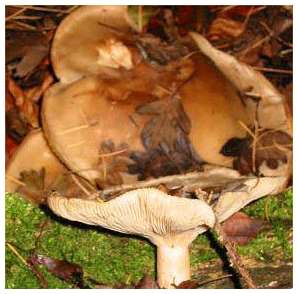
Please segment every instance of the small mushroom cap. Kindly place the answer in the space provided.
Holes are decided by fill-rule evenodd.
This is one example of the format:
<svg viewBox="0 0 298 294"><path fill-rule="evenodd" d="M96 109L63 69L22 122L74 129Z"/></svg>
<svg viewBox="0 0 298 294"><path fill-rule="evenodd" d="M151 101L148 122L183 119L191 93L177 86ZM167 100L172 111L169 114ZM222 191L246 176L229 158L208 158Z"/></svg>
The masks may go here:
<svg viewBox="0 0 298 294"><path fill-rule="evenodd" d="M96 62L98 58L98 47L103 41L113 37L120 37L119 32L125 35L134 30L134 26L128 15L128 6L118 6L90 5L80 7L73 12L64 19L59 26L55 34L51 51L51 59L56 76L64 83L68 83L90 74L98 74L106 69Z"/></svg>
<svg viewBox="0 0 298 294"><path fill-rule="evenodd" d="M17 182L19 178L22 171L34 170L39 171L44 167L46 171L45 182L45 186L49 185L58 175L66 171L66 169L49 148L41 130L37 130L35 131L31 131L25 138L19 146L9 161L6 170L5 192L16 192L21 183Z"/></svg>
<svg viewBox="0 0 298 294"><path fill-rule="evenodd" d="M186 234L190 234L192 240L185 240L186 243L191 242L196 235L206 226L213 227L215 223L215 216L210 206L203 201L195 199L188 199L168 195L154 188L140 189L128 192L110 201L104 203L100 203L95 200L67 199L54 194L48 198L48 206L57 214L68 219L92 225L98 225L108 229L124 233L145 236L155 244L162 242L166 239L172 240L177 236L182 243Z"/></svg>

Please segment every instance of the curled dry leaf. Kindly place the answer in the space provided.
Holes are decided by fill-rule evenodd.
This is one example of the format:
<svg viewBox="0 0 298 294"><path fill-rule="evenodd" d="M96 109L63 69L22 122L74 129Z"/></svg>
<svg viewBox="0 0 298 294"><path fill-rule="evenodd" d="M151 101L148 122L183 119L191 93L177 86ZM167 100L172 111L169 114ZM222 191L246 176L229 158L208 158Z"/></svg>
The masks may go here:
<svg viewBox="0 0 298 294"><path fill-rule="evenodd" d="M257 234L259 233L263 226L263 221L259 219L249 217L245 213L241 212L237 212L230 217L222 224L222 228L228 240L240 245L244 245L256 237Z"/></svg>

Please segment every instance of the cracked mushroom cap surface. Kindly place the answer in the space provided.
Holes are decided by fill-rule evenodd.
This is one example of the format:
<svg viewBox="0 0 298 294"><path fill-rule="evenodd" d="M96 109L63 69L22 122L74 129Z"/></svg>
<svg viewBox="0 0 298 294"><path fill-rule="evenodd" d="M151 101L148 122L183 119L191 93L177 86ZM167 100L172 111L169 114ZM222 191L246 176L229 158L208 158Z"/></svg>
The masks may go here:
<svg viewBox="0 0 298 294"><path fill-rule="evenodd" d="M51 58L54 70L56 75L62 82L67 83L74 81L84 76L106 72L108 68L97 62L100 53L104 55L106 50L99 50L105 46L105 40L114 37L124 36L136 30L134 25L128 14L128 7L121 5L91 5L80 7L63 19L55 34L51 51ZM115 43L115 49L118 54L126 50L120 43ZM129 68L129 60L122 65Z"/></svg>
<svg viewBox="0 0 298 294"><path fill-rule="evenodd" d="M153 243L157 245L168 241L171 242L174 240L188 244L202 231L209 227L213 227L215 223L215 216L211 207L203 201L195 199L189 199L171 196L153 188L147 189L139 189L128 192L110 201L102 203L95 200L67 199L56 194L55 193L48 198L48 205L56 214L73 221L76 221L91 225L96 225L119 232L143 236L147 238Z"/></svg>

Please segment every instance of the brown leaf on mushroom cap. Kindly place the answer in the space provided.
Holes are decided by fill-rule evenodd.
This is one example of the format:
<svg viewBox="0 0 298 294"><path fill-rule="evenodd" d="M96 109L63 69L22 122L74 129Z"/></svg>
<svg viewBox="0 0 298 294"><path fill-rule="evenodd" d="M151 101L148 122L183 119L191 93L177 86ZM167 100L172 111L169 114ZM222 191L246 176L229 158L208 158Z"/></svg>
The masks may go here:
<svg viewBox="0 0 298 294"><path fill-rule="evenodd" d="M260 168L264 162L270 169L276 170L280 165L287 163L289 159L289 155L292 149L292 139L290 135L282 131L276 130L264 130L258 134L256 146L255 161L255 165L258 173L261 172ZM253 154L252 139L246 140L246 144L242 144L238 154L233 155L239 156L234 162L234 167L238 170L243 174L247 174L253 171Z"/></svg>
<svg viewBox="0 0 298 294"><path fill-rule="evenodd" d="M6 169L5 192L14 192L19 191L22 196L28 200L38 204L43 202L45 200L48 191L53 189L58 191L67 197L76 197L79 195L85 195L80 187L74 181L71 176L71 174L52 152L47 143L41 130L36 130L29 133L18 147L7 163ZM81 181L81 185L84 186L85 182L81 179L78 180Z"/></svg>
<svg viewBox="0 0 298 294"><path fill-rule="evenodd" d="M96 185L101 189L111 185L115 185L126 184L125 180L126 178L124 174L128 174L129 169L129 165L134 162L129 157L130 152L127 144L121 144L117 147L111 140L107 140L102 142L100 148L98 161L97 168L100 173L99 176L96 180Z"/></svg>
<svg viewBox="0 0 298 294"><path fill-rule="evenodd" d="M259 219L249 217L245 213L241 212L237 212L230 217L222 224L222 228L228 240L232 241L240 245L245 245L255 237L259 233L263 226L263 221Z"/></svg>
<svg viewBox="0 0 298 294"><path fill-rule="evenodd" d="M20 172L20 176L19 180L26 185L22 187L22 185L18 188L18 192L25 195L31 200L36 203L43 203L45 200L46 195L44 194L45 182L45 174L46 172L44 167L42 167L39 171L33 170L25 170Z"/></svg>

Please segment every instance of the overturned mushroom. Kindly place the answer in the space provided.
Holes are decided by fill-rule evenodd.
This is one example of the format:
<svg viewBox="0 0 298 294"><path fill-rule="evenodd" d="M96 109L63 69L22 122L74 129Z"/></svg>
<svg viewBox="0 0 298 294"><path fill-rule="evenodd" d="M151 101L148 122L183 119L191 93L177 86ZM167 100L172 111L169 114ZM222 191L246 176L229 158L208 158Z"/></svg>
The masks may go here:
<svg viewBox="0 0 298 294"><path fill-rule="evenodd" d="M38 204L44 202L47 195L47 191L54 189L61 192L66 197L87 197L86 193L91 194L94 190L90 185L86 186L86 181L74 177L58 159L52 152L48 146L41 130L36 130L30 132L19 146L7 164L6 170L5 191L8 192L19 192L22 196L31 201Z"/></svg>
<svg viewBox="0 0 298 294"><path fill-rule="evenodd" d="M232 179L228 176L229 184L223 187L221 192L214 199L210 193L205 201L210 202L211 207L201 200L170 196L156 189L151 188L139 189L128 192L107 202L99 203L95 200L67 199L54 192L48 199L49 207L57 214L68 219L92 225L98 225L113 230L124 233L144 236L157 246L157 277L159 285L164 288L170 288L190 278L190 268L188 247L198 234L202 233L215 224L215 215L218 221L222 222L251 202L263 196L280 192L286 184L286 177L266 177L261 179L244 177Z"/></svg>
<svg viewBox="0 0 298 294"><path fill-rule="evenodd" d="M183 281L190 279L189 247L191 243L196 237L200 233L207 227L213 227L215 223L215 216L212 210L205 202L195 199L188 199L170 196L156 189L141 189L128 192L113 200L101 204L96 201L76 199L67 199L58 195L55 193L48 198L48 203L51 209L57 214L68 219L81 222L92 225L97 225L123 233L144 236L157 246L157 279L160 287L165 288L173 288L173 284L177 285Z"/></svg>

